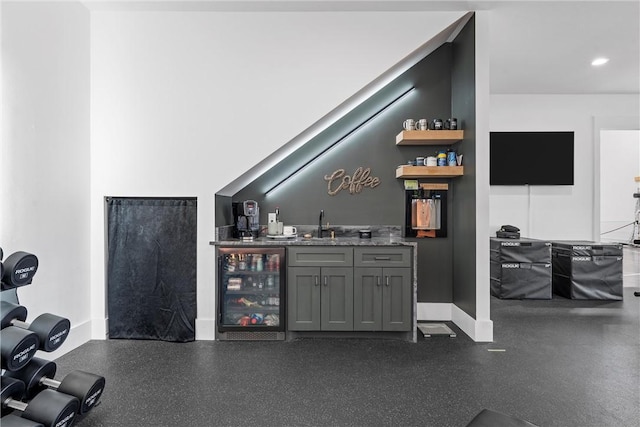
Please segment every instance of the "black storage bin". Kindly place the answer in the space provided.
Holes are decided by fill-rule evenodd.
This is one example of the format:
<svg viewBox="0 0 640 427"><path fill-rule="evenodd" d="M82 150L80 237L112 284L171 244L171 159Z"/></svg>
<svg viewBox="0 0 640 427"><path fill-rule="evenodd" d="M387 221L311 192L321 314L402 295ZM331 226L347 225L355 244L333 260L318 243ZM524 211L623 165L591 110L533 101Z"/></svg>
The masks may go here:
<svg viewBox="0 0 640 427"><path fill-rule="evenodd" d="M492 266L497 266L491 269L496 275L492 274L491 279L491 294L502 299L552 299L552 263L500 263L492 262Z"/></svg>
<svg viewBox="0 0 640 427"><path fill-rule="evenodd" d="M530 239L512 239L490 238L490 263L491 295L503 299L552 299L551 262L551 245L549 241Z"/></svg>
<svg viewBox="0 0 640 427"><path fill-rule="evenodd" d="M554 293L570 299L599 300L623 300L623 279L622 266L623 258L622 245L611 243L601 243L586 241L552 241L552 259L553 271L552 280Z"/></svg>

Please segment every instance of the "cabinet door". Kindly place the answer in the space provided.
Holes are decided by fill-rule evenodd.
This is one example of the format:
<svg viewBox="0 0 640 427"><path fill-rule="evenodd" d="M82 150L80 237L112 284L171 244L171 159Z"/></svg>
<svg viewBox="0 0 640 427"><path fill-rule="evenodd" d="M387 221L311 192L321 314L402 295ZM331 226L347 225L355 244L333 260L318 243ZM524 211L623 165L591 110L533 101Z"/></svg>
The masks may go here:
<svg viewBox="0 0 640 427"><path fill-rule="evenodd" d="M314 267L288 267L287 292L287 321L289 330L297 331L320 330L320 294L321 290L320 283L320 268Z"/></svg>
<svg viewBox="0 0 640 427"><path fill-rule="evenodd" d="M411 331L412 307L411 303L412 297L411 268L383 268L383 294L382 298L383 316L383 331Z"/></svg>
<svg viewBox="0 0 640 427"><path fill-rule="evenodd" d="M366 268L355 268L354 281L354 330L359 331L382 331L382 284L383 286L382 268L368 267Z"/></svg>
<svg viewBox="0 0 640 427"><path fill-rule="evenodd" d="M328 267L321 269L322 280L321 291L321 330L342 331L353 331L353 269L348 267Z"/></svg>

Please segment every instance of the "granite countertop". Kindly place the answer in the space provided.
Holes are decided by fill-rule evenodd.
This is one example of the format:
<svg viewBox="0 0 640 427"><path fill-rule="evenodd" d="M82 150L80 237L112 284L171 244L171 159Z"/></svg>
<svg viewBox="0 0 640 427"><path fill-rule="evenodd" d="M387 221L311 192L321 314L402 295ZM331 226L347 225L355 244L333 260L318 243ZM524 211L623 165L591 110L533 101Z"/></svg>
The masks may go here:
<svg viewBox="0 0 640 427"><path fill-rule="evenodd" d="M209 244L216 246L413 246L417 246L417 242L406 240L402 235L402 230L400 226L389 225L349 226L335 225L326 230L326 234L334 231L336 238L326 237L320 238L316 237L304 238L304 234L317 235L317 226L309 225L297 225L298 236L294 238L269 238L265 236L257 238L250 242L231 237L232 227L228 226L216 228L216 239ZM373 234L371 238L359 238L359 231L365 229Z"/></svg>
<svg viewBox="0 0 640 427"><path fill-rule="evenodd" d="M373 237L369 239L362 239L358 237L337 237L334 239L328 238L306 238L300 237L284 239L274 239L263 237L258 238L251 242L243 241L239 239L234 239L214 241L210 242L211 245L220 246L415 246L417 242L408 241L401 237Z"/></svg>

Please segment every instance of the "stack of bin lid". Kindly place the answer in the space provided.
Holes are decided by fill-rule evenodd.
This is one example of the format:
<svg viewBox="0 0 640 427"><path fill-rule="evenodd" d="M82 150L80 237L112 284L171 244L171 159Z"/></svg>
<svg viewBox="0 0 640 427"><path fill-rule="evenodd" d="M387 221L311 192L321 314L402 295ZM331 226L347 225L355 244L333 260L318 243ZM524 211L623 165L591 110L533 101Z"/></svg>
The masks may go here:
<svg viewBox="0 0 640 427"><path fill-rule="evenodd" d="M514 239L490 238L490 256L491 294L496 297L504 299L552 299L551 262L551 241L532 239Z"/></svg>

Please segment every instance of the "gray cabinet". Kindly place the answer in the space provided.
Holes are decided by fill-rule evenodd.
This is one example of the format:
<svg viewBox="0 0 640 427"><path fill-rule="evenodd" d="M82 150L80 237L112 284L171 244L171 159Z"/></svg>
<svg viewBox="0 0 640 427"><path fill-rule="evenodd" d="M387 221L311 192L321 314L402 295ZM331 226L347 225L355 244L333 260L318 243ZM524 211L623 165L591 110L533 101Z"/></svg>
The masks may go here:
<svg viewBox="0 0 640 427"><path fill-rule="evenodd" d="M354 331L410 331L412 327L412 293L411 252L410 248L402 248L368 247L355 249L354 290ZM368 265L378 265L372 268ZM394 267L385 267L389 265Z"/></svg>
<svg viewBox="0 0 640 427"><path fill-rule="evenodd" d="M288 253L287 304L288 329L294 331L353 331L353 248L313 247L291 247Z"/></svg>
<svg viewBox="0 0 640 427"><path fill-rule="evenodd" d="M294 331L353 331L353 269L349 267L288 267L287 294L288 306L288 329Z"/></svg>
<svg viewBox="0 0 640 427"><path fill-rule="evenodd" d="M413 297L412 274L412 248L404 247L289 247L287 257L288 262L287 277L287 328L292 331L412 331L412 307Z"/></svg>

